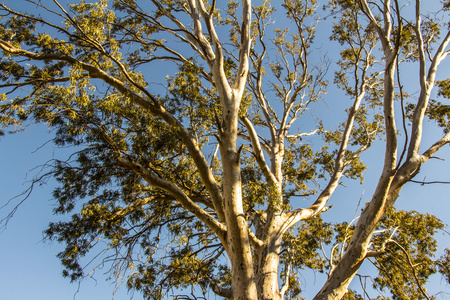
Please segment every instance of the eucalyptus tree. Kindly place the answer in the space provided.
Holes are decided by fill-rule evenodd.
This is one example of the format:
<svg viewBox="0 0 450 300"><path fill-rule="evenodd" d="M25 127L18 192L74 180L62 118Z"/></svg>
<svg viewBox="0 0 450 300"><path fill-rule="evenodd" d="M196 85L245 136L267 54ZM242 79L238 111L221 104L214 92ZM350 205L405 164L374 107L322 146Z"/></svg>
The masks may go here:
<svg viewBox="0 0 450 300"><path fill-rule="evenodd" d="M399 1L333 0L327 6L336 19L331 31L332 44L341 50L334 81L350 104L346 118L332 130L324 127L319 115L311 117L311 108L330 98L327 94L330 61L317 55L315 37L321 21L316 0L285 0L280 3L242 1L120 0L63 5L57 1L26 1L36 12L22 12L1 4L2 21L0 33L2 93L1 118L4 128L18 128L30 121L47 124L54 132L56 146L75 145L74 152L67 160L56 159L49 162L47 172L35 181L53 176L60 184L53 194L58 203L55 214L73 214L70 220L50 224L45 234L66 245L59 256L66 269L63 274L75 280L85 276L81 259L104 239L108 240L106 261L112 261L112 272L127 274L127 285L151 299L162 299L168 290L197 286L227 299L296 299L302 296L297 274L306 267L329 273L326 281L314 299L362 298L348 288L363 262L370 259L380 270L373 286L390 289L395 298L429 298L423 284L437 269L448 277L448 255L434 262L430 257L437 250L433 234L444 225L434 216L396 211L393 206L403 186L418 174L422 165L450 140L448 129L448 107L438 100L430 100L439 64L447 57L450 38L445 17L449 4L443 1L443 20L424 19L419 0L410 6L401 7ZM335 209L326 204L344 178L361 179L366 168L359 156L374 143L385 143L385 156L379 181L356 224L328 224L321 219L321 213ZM420 95L415 99L408 96L400 79L400 64L411 63L419 65ZM428 117L444 129L444 136L424 151L420 151L424 119ZM438 81L439 95L448 99L448 81ZM330 257L319 255L325 244L332 248ZM273 19L285 19L284 28L276 28ZM399 143L399 132L405 133L406 145ZM303 208L298 202L299 197L311 202ZM152 83L160 75L160 84Z"/></svg>

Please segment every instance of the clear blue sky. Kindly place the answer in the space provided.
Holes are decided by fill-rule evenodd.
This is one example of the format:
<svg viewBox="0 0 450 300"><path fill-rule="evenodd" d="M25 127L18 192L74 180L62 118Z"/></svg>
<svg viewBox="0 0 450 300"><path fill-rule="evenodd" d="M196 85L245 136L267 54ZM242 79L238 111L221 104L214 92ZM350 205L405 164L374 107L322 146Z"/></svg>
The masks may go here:
<svg viewBox="0 0 450 300"><path fill-rule="evenodd" d="M77 283L71 284L69 279L62 277L62 267L56 255L62 248L57 242L43 242L43 231L51 220L56 221L58 217L52 216L52 208L54 203L51 197L53 183L43 186L37 186L30 197L23 204L10 221L6 230L0 233L0 300L54 300L71 299L94 300L108 300L112 299L114 287L114 281L106 281L101 272L97 271L95 275L97 282L91 279L83 281L77 294L78 287ZM51 143L33 152L52 136L46 134L45 127L33 125L21 134L3 136L0 142L0 185L1 203L23 191L28 186L26 182L34 172L26 175L33 167L44 163L53 156L54 148ZM121 288L115 299L128 299L126 287ZM13 206L0 210L0 216L4 216ZM143 299L137 295L133 299Z"/></svg>
<svg viewBox="0 0 450 300"><path fill-rule="evenodd" d="M78 285L70 283L68 279L62 278L62 266L55 256L62 248L56 243L43 243L42 231L46 229L48 222L58 220L52 213L53 201L51 197L53 182L47 185L35 187L31 196L18 210L10 221L6 230L0 233L0 300L63 300L67 299L94 300L108 300L113 298L114 281L106 281L100 270L95 275L96 281L88 279L82 282L78 292ZM9 199L19 194L28 187L26 181L32 178L34 171L27 176L28 171L52 158L59 153L50 142L41 147L51 137L43 126L34 125L27 127L26 131L18 134L5 136L0 139L0 206ZM445 223L449 223L450 201L450 185L428 185L408 184L402 192L397 204L400 209L434 213ZM370 151L364 155L368 162L370 172L366 174L365 185L352 184L347 187L340 187L330 201L335 207L328 212L326 218L351 221L354 212L345 209L346 204L357 203L362 194L364 201L368 201L380 171L372 171L371 167L380 170L379 165L383 155L383 148L378 151ZM450 181L450 147L444 147L437 156L448 159L446 161L434 160L426 164L421 173L416 179L439 180ZM310 291L311 297L321 284L319 275L316 280L305 278L305 289ZM440 290L450 291L450 288L437 277L429 287L432 294ZM441 136L440 130L432 134L427 129L424 138L424 147L429 146ZM440 237L441 241L440 248L450 247L450 237L445 234ZM122 287L114 299L129 299L126 287ZM9 206L0 210L0 217L4 217L13 206ZM9 0L7 4L13 6L23 5L23 2ZM137 293L133 299L142 299ZM431 128L432 124L426 124L426 129ZM441 72L442 76L450 76ZM312 288L315 281L316 287ZM445 295L442 299L449 298Z"/></svg>

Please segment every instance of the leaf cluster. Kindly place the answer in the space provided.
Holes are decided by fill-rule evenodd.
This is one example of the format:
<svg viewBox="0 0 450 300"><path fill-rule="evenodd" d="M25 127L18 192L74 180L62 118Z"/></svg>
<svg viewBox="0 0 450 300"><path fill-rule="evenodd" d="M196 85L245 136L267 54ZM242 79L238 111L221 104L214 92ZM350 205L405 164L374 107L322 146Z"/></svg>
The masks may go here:
<svg viewBox="0 0 450 300"><path fill-rule="evenodd" d="M438 230L443 229L444 225L438 218L429 214L423 214L413 211L409 212L392 209L386 215L383 219L380 228L383 232L375 237L373 241L374 247L385 247L386 254L377 256L374 261L375 266L379 269L380 273L374 280L374 287L379 288L382 290L389 289L394 299L401 299L422 298L423 294L421 290L427 281L429 277L437 271L435 262L432 258L437 250L437 242L434 236Z"/></svg>

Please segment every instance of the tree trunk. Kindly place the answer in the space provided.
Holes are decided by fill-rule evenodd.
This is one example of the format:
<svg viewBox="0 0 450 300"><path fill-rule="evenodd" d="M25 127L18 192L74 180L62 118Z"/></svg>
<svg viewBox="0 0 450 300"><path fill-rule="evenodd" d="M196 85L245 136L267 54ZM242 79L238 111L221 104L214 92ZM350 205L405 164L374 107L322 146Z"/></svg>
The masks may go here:
<svg viewBox="0 0 450 300"><path fill-rule="evenodd" d="M255 256L255 268L257 288L259 297L257 298L260 300L281 300L282 296L280 293L278 280L279 276L278 269L279 271L279 255L281 248L281 237L282 235L280 231L281 225L281 217L275 217L267 231L266 243L257 250Z"/></svg>
<svg viewBox="0 0 450 300"><path fill-rule="evenodd" d="M220 149L223 165L223 187L225 206L225 219L227 226L227 241L226 250L231 263L233 299L238 300L257 299L257 292L253 267L253 262L248 232L249 230L242 203L242 192L240 163L239 152L237 148L238 116L239 100L233 98L223 102L230 105L224 109L223 124L223 131L221 132Z"/></svg>

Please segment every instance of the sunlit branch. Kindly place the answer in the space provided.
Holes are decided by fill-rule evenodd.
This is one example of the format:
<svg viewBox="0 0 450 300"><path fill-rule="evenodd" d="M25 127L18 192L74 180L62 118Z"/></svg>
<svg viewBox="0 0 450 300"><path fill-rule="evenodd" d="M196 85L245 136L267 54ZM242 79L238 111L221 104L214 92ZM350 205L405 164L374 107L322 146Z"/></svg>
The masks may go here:
<svg viewBox="0 0 450 300"><path fill-rule="evenodd" d="M428 104L432 87L433 89L438 66L446 54L445 49L450 42L450 32L449 30L439 47L428 70L428 74L426 74L426 63L424 55L420 55L420 74L421 92L413 114L413 118L411 134L411 140L409 145L407 158L409 159L418 154L422 138L423 122ZM423 42L420 35L418 39L419 48L423 48ZM415 26L420 26L420 22L418 21L418 25Z"/></svg>
<svg viewBox="0 0 450 300"><path fill-rule="evenodd" d="M285 294L288 290L289 288L289 284L291 269L291 265L290 251L292 250L288 249L287 250L288 256L289 258L287 262L286 263L284 275L285 277L285 281L280 290L280 294L282 298L283 298Z"/></svg>
<svg viewBox="0 0 450 300"><path fill-rule="evenodd" d="M256 160L262 171L264 175L268 181L270 185L277 183L277 180L274 175L265 161L264 157L259 140L259 139L253 126L249 119L245 117L244 117L240 119L242 120L242 121L246 127L252 144L253 152L252 152L255 156Z"/></svg>
<svg viewBox="0 0 450 300"><path fill-rule="evenodd" d="M438 141L429 148L421 155L412 156L414 157L406 161L402 165L399 169L397 174L393 182L391 189L394 190L400 188L404 184L409 181L415 176L417 175L420 170L420 166L428 160L432 158L435 153L444 146L450 143L450 132L445 135Z"/></svg>
<svg viewBox="0 0 450 300"><path fill-rule="evenodd" d="M352 107L349 112L344 132L338 152L336 156L335 164L333 173L327 185L318 198L311 206L305 209L298 209L286 214L285 222L283 226L286 230L302 220L308 219L322 211L331 196L337 187L345 169L345 155L349 142L351 133L356 116L357 111L362 100L365 94L364 89L361 94L357 96Z"/></svg>
<svg viewBox="0 0 450 300"><path fill-rule="evenodd" d="M373 14L369 6L369 2L366 0L359 0L363 13L366 15L374 26L380 38L383 45L383 48L386 48L391 49L390 37L387 33L388 29L383 29ZM388 20L389 16L384 16L384 19L387 24L384 25L388 25L391 23ZM386 7L387 4L383 5Z"/></svg>
<svg viewBox="0 0 450 300"><path fill-rule="evenodd" d="M286 138L298 139L302 139L305 136L311 136L322 130L320 129L316 129L308 133L303 133L292 135L287 135Z"/></svg>
<svg viewBox="0 0 450 300"><path fill-rule="evenodd" d="M410 181L410 182L417 183L421 185L434 184L450 184L450 181L425 181L425 178L423 181L411 180Z"/></svg>
<svg viewBox="0 0 450 300"><path fill-rule="evenodd" d="M138 174L144 178L149 183L154 186L162 189L168 192L180 202L183 206L206 224L217 234L221 241L225 240L226 228L209 214L205 211L193 201L174 184L157 176L150 171L139 164L140 163L133 162L127 159L119 157L118 161L120 165Z"/></svg>
<svg viewBox="0 0 450 300"><path fill-rule="evenodd" d="M169 124L180 129L180 137L187 148L199 169L199 173L211 195L215 208L220 220L223 220L222 196L208 163L201 151L198 147L196 139L192 137L188 130L163 107L160 105L155 97L147 91L145 92L147 97L152 101L150 102L133 92L121 81L98 68L86 63L80 61L70 56L62 54L40 54L16 48L6 41L0 40L0 48L12 54L27 57L36 60L45 61L50 60L65 61L72 65L80 67L89 73L90 77L101 79L110 85L116 88L123 94L140 106L146 109L153 114L162 118Z"/></svg>
<svg viewBox="0 0 450 300"><path fill-rule="evenodd" d="M242 11L241 32L240 30L241 37L239 53L239 63L235 80L233 87L239 95L242 95L247 82L247 78L249 69L249 59L251 43L251 19L252 11L251 0L242 0Z"/></svg>

